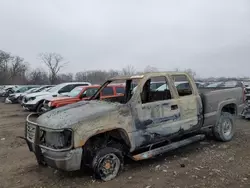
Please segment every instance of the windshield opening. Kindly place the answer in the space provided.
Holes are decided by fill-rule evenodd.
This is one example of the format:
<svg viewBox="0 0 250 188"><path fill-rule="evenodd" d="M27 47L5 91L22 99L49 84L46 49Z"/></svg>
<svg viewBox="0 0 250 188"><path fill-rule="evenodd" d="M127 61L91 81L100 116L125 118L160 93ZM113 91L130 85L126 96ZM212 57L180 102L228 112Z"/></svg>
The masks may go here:
<svg viewBox="0 0 250 188"><path fill-rule="evenodd" d="M68 93L67 94L66 96L73 97L77 97L83 89L85 87L77 87L75 88Z"/></svg>
<svg viewBox="0 0 250 188"><path fill-rule="evenodd" d="M111 81L108 81L103 84L89 100L104 100L112 102L118 102L124 104L128 102L131 98L132 97L137 85L141 79L142 78L136 78L132 79L119 79Z"/></svg>

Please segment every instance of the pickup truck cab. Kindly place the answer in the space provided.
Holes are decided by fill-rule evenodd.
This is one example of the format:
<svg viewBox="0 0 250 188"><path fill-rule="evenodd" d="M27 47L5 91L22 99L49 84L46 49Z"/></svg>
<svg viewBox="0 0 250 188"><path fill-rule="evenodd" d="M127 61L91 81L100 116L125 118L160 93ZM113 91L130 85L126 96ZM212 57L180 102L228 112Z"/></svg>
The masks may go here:
<svg viewBox="0 0 250 188"><path fill-rule="evenodd" d="M88 82L68 82L70 83L65 83L59 84L51 88L47 91L45 91L34 93L29 94L24 97L21 104L22 105L24 109L31 111L36 111L34 112L40 113L42 112L42 108L44 100L49 97L56 97L60 95L62 95L69 92L76 87L81 86L88 86L92 84Z"/></svg>
<svg viewBox="0 0 250 188"><path fill-rule="evenodd" d="M52 97L51 98L44 100L44 101L42 109L43 113L62 106L78 102L82 100L86 100L88 99L95 94L98 89L99 89L100 85L93 85L89 86L82 86L74 88L72 91L66 94L64 95L66 96ZM124 86L121 84L117 85L110 85L103 89L103 90L100 94L100 98L103 99L104 99L117 96L119 95L123 95L125 90Z"/></svg>
<svg viewBox="0 0 250 188"><path fill-rule="evenodd" d="M116 177L123 166L125 156L137 161L151 158L160 154L205 138L204 131L210 128L216 139L223 142L229 141L233 138L236 126L235 123L235 118L242 109L244 105L242 88L237 88L217 90L204 89L199 91L192 77L188 73L174 72L158 72L156 73L146 73L142 75L119 77L107 80L89 100L67 105L43 114L37 118L37 113L30 114L27 118L25 133L25 139L30 151L35 153L38 164L48 166L66 171L74 171L84 169L86 166L91 168L97 177L105 181L111 180ZM109 84L120 82L125 84L125 95L109 98L105 100L100 100L100 94ZM159 81L161 79L167 85L166 89L162 91L150 90L150 84L155 80ZM175 85L176 81L188 81L190 87L185 89L177 89ZM137 86L133 93L134 82Z"/></svg>

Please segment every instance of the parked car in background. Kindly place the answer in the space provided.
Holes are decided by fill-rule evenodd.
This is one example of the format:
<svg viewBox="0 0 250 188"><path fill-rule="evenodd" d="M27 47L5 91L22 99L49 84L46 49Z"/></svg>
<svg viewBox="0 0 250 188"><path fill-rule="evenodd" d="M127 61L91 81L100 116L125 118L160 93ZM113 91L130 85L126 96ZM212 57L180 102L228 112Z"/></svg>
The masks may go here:
<svg viewBox="0 0 250 188"><path fill-rule="evenodd" d="M43 104L42 111L43 113L62 106L78 102L82 100L86 100L88 99L95 94L98 89L99 89L100 85L92 85L90 86L82 86L74 88L71 92L67 93L66 96L52 97L48 99L45 99ZM116 84L118 85L109 85L104 88L100 94L100 96L101 100L122 95L124 95L125 88L124 85Z"/></svg>
<svg viewBox="0 0 250 188"><path fill-rule="evenodd" d="M38 164L48 166L66 171L73 171L84 170L85 167L92 169L97 177L104 181L108 181L114 179L122 168L125 156L137 161L152 158L169 151L186 145L204 139L208 129L211 129L215 139L223 142L227 142L233 139L236 128L236 123L235 119L243 106L243 94L242 87L216 90L210 89L198 89L194 81L191 76L185 73L177 72L158 72L156 73L146 73L142 75L112 78L105 82L99 89L89 100L71 104L58 108L43 114L36 119L37 114L33 113L28 116L25 130L26 140L29 150L35 154ZM106 86L120 80L125 80L126 83L124 95L101 100L101 94ZM150 84L155 79L165 80L167 90L159 91L151 89ZM177 88L175 81L180 75L188 81L189 88ZM135 80L138 83L136 89L132 93L133 88L132 84Z"/></svg>
<svg viewBox="0 0 250 188"><path fill-rule="evenodd" d="M20 87L16 85L8 85L4 86L4 87L0 92L0 97L8 97L9 94L13 93L15 88Z"/></svg>
<svg viewBox="0 0 250 188"><path fill-rule="evenodd" d="M219 87L224 87L229 88L240 87L244 88L245 87L243 83L241 81L229 80L230 81L226 81L222 83Z"/></svg>
<svg viewBox="0 0 250 188"><path fill-rule="evenodd" d="M246 82L247 81L243 82L243 83L245 87L245 88L246 104L244 109L241 115L242 117L246 119L250 119L250 81Z"/></svg>
<svg viewBox="0 0 250 188"><path fill-rule="evenodd" d="M223 85L223 82L222 82L213 82L215 83L211 83L206 86L207 88L211 88L220 87L222 83Z"/></svg>
<svg viewBox="0 0 250 188"><path fill-rule="evenodd" d="M21 86L11 89L14 90L10 93L9 94L6 99L5 102L8 103L14 103L18 102L18 98L20 95L20 94L25 92L33 88L37 88L41 86L35 85L23 85L25 86Z"/></svg>
<svg viewBox="0 0 250 188"><path fill-rule="evenodd" d="M42 112L42 109L43 103L46 98L52 97L56 97L60 95L62 95L69 92L76 87L81 86L88 86L92 84L88 82L70 82L68 83L64 83L57 85L53 87L47 91L45 91L34 93L29 94L24 97L21 104L22 105L24 109L31 111Z"/></svg>
<svg viewBox="0 0 250 188"><path fill-rule="evenodd" d="M160 81L154 81L156 82L152 82L150 86L151 89L154 90L155 90L164 84L164 82Z"/></svg>
<svg viewBox="0 0 250 188"><path fill-rule="evenodd" d="M31 93L37 89L38 88L32 88L26 91L21 93L17 93L9 94L10 95L6 98L5 103L18 103L20 99L21 96L26 94Z"/></svg>
<svg viewBox="0 0 250 188"><path fill-rule="evenodd" d="M24 96L28 95L27 94L40 92L45 91L49 90L48 89L53 87L53 85L42 85L44 86L39 86L41 87L31 89L23 93L20 93L20 94L18 98L18 102L21 103Z"/></svg>
<svg viewBox="0 0 250 188"><path fill-rule="evenodd" d="M177 89L186 89L190 88L189 82L187 81L178 81L180 82L175 82L175 85ZM156 89L156 91L164 91L169 89L167 84L163 84L163 85ZM195 82L197 88L198 88L202 87L200 83L201 82Z"/></svg>

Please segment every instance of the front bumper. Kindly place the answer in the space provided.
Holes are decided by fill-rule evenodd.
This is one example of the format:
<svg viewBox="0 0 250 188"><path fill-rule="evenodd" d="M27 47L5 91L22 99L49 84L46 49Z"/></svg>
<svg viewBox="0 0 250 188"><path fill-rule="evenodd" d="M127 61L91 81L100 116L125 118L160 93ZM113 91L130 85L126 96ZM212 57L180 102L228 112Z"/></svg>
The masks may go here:
<svg viewBox="0 0 250 188"><path fill-rule="evenodd" d="M8 98L6 98L5 101L6 104L11 104L13 102Z"/></svg>
<svg viewBox="0 0 250 188"><path fill-rule="evenodd" d="M12 97L10 97L10 96L6 98L6 103L8 99L8 103L14 103L12 104L17 103L18 103L18 98Z"/></svg>
<svg viewBox="0 0 250 188"><path fill-rule="evenodd" d="M27 104L23 103L22 106L25 110L34 111L36 111L36 104Z"/></svg>
<svg viewBox="0 0 250 188"><path fill-rule="evenodd" d="M82 157L83 149L79 148L73 149L71 146L70 149L63 149L59 150L50 148L40 145L39 146L40 140L39 134L40 132L40 126L37 124L29 120L30 115L36 115L34 114L30 114L27 118L27 124L25 127L25 139L28 147L30 151L34 153L39 164L40 163L45 164L53 168L65 171L73 171L80 170L81 168Z"/></svg>
<svg viewBox="0 0 250 188"><path fill-rule="evenodd" d="M30 141L26 139L27 144L30 151L34 153L38 161L47 165L53 168L65 171L76 171L81 169L82 153L82 148L73 149L68 151L61 152L53 151L41 148L40 146L30 142Z"/></svg>

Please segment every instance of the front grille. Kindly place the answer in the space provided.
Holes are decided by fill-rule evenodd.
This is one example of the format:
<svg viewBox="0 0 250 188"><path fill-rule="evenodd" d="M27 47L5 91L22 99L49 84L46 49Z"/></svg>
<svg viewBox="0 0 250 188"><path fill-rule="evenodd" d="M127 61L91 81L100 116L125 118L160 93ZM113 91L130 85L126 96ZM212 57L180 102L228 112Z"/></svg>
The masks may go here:
<svg viewBox="0 0 250 188"><path fill-rule="evenodd" d="M36 130L36 126L29 123L28 122L26 126L27 130L26 128L27 132L27 136L26 134L28 140L34 143L35 139Z"/></svg>

